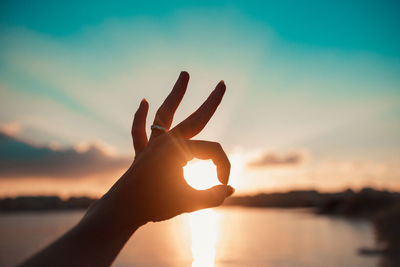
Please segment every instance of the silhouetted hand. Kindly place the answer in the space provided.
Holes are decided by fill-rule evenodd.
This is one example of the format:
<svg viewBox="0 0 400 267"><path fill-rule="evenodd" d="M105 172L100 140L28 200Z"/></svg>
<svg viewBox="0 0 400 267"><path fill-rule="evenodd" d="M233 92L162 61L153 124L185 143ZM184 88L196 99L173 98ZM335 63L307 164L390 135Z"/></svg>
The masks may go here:
<svg viewBox="0 0 400 267"><path fill-rule="evenodd" d="M143 99L135 115L132 130L133 143L136 153L135 160L129 169L113 187L108 194L114 195L115 203L122 214L126 214L129 222L134 225L145 223L149 221L159 221L171 218L184 212L188 212L221 205L225 198L233 193L233 188L227 185L230 171L230 163L220 144L214 142L195 140L189 140L201 131L212 116L221 101L226 88L222 80L200 108L170 131L153 130L149 141L148 141L145 128L148 109L148 103ZM185 180L183 174L183 166L194 157L201 159L211 159L217 167L218 180L223 183L206 190L194 190ZM190 75L186 72L182 72L173 89L156 113L154 124L161 126L168 130L171 126L174 114L185 93Z"/></svg>
<svg viewBox="0 0 400 267"><path fill-rule="evenodd" d="M142 225L150 221L159 221L171 218L182 213L220 205L225 199L233 193L233 188L227 185L230 171L230 164L228 158L219 144L214 142L189 140L203 129L217 108L225 92L225 83L221 81L202 106L185 120L168 132L176 110L185 93L189 78L188 73L182 72L172 91L157 112L154 124L160 126L166 130L153 130L149 142L146 133L145 128L148 103L143 99L134 119L132 130L133 141L136 154L135 160L127 171L102 198L95 202L77 225L57 240L21 264L21 266L109 266L132 234ZM194 157L201 159L212 159L216 165L218 178L222 184L213 187L207 190L196 190L187 184L183 175L183 166Z"/></svg>

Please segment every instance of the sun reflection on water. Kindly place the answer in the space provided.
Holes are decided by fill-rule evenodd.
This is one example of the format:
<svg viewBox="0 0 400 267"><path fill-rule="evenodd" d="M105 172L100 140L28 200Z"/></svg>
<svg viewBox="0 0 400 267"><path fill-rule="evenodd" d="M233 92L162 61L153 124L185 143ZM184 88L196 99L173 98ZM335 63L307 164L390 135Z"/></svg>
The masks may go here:
<svg viewBox="0 0 400 267"><path fill-rule="evenodd" d="M220 216L215 210L207 209L194 212L189 217L189 223L191 234L191 248L193 260L192 267L209 267L214 266L216 251L216 244L219 232L219 219Z"/></svg>

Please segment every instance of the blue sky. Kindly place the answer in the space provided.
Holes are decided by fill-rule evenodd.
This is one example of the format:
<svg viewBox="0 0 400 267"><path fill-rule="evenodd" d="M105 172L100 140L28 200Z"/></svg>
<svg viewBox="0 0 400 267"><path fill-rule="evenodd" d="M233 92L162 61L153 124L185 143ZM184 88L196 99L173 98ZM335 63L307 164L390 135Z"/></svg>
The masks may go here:
<svg viewBox="0 0 400 267"><path fill-rule="evenodd" d="M82 3L67 1L32 1L2 1L2 8L1 25L6 26L17 26L30 28L35 31L59 37L73 35L84 27L97 25L108 19L129 19L133 17L148 16L158 18L172 17L178 10L203 9L217 9L220 13L226 10L235 10L252 20L262 24L268 24L280 37L288 42L310 46L359 51L368 51L385 55L399 57L400 38L398 32L399 21L398 17L399 5L398 1L272 1L132 1L117 1L113 3L106 1L86 1Z"/></svg>
<svg viewBox="0 0 400 267"><path fill-rule="evenodd" d="M191 75L188 92L176 117L175 123L189 115L219 80L225 79L228 91L221 107L200 138L220 141L229 153L244 155L242 161L270 153L282 155L297 153L307 158L301 166L279 170L267 168L247 171L248 182L235 181L244 190L265 190L273 188L302 187L332 188L369 185L400 188L400 171L397 164L400 159L400 64L399 3L395 1L201 1L159 1L136 3L132 1L121 1L111 4L105 1L65 2L42 1L30 2L2 1L0 9L0 125L2 129L31 144L63 149L86 147L94 144L117 157L128 157L132 155L129 131L132 115L142 97L146 97L150 103L149 122L181 70L188 70Z"/></svg>

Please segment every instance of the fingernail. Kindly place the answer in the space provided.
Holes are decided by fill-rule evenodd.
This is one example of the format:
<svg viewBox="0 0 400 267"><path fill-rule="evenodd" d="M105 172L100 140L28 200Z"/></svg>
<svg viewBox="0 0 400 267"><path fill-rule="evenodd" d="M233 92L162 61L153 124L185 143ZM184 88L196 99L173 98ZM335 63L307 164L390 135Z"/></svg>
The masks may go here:
<svg viewBox="0 0 400 267"><path fill-rule="evenodd" d="M224 92L225 94L226 88L226 86L223 80L221 80L218 85L216 89L219 89L217 90L223 94Z"/></svg>
<svg viewBox="0 0 400 267"><path fill-rule="evenodd" d="M146 99L144 98L143 98L140 103L140 107L142 107L148 105L148 103Z"/></svg>
<svg viewBox="0 0 400 267"><path fill-rule="evenodd" d="M226 195L228 197L232 195L235 191L235 189L233 187L229 186L227 186Z"/></svg>
<svg viewBox="0 0 400 267"><path fill-rule="evenodd" d="M178 76L180 77L189 76L189 73L186 71L181 71L180 75Z"/></svg>

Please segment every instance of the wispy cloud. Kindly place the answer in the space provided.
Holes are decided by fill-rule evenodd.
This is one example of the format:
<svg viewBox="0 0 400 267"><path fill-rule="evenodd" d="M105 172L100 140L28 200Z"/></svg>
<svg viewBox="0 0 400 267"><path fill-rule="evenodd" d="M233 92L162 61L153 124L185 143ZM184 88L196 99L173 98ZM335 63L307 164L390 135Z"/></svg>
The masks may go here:
<svg viewBox="0 0 400 267"><path fill-rule="evenodd" d="M284 154L280 154L273 152L267 152L265 153L259 157L248 162L247 166L253 168L271 167L282 166L294 166L302 164L306 159L306 155L305 153L297 152L292 152Z"/></svg>
<svg viewBox="0 0 400 267"><path fill-rule="evenodd" d="M80 178L118 171L128 166L130 159L119 157L114 157L110 155L98 144L89 146L84 150L80 150L72 148L57 150L48 146L38 147L1 132L0 133L0 178L24 178L29 177L52 178Z"/></svg>

